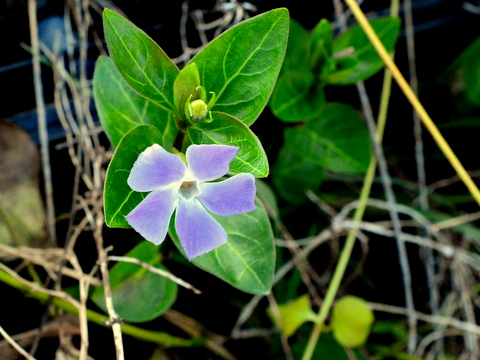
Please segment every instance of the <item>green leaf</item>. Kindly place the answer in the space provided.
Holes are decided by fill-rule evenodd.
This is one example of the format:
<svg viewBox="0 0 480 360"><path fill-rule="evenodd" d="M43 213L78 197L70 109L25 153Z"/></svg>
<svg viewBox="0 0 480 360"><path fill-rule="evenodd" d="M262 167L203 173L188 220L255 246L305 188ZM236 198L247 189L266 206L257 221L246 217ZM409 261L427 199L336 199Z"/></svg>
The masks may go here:
<svg viewBox="0 0 480 360"><path fill-rule="evenodd" d="M325 104L325 94L323 89L317 89L314 84L314 78L313 74L309 74L297 72L286 72L279 80L271 98L270 105L272 111L276 117L285 122L294 122L305 121L315 117L321 112Z"/></svg>
<svg viewBox="0 0 480 360"><path fill-rule="evenodd" d="M351 74L357 71L359 66L359 62L356 57L347 56L336 60L332 59L329 59L325 62L321 81L330 84L339 84L346 78Z"/></svg>
<svg viewBox="0 0 480 360"><path fill-rule="evenodd" d="M320 113L325 101L324 91L316 86L315 80L315 76L310 66L308 57L310 42L310 37L302 26L296 22L292 20L290 26L290 30L286 55L278 80L269 103L269 105L274 115L282 121L291 122L295 122L307 120L314 117Z"/></svg>
<svg viewBox="0 0 480 360"><path fill-rule="evenodd" d="M123 17L108 9L104 9L103 20L105 36L109 51L115 65L130 86L141 95L155 103L166 110L175 111L174 102L174 83L179 71L177 67L163 51L147 34Z"/></svg>
<svg viewBox="0 0 480 360"><path fill-rule="evenodd" d="M322 184L324 177L324 169L320 166L316 160L297 151L294 145L286 142L280 151L272 171L273 174L272 179L274 185L282 198L294 203L300 203L307 199L305 194L307 190L315 191Z"/></svg>
<svg viewBox="0 0 480 360"><path fill-rule="evenodd" d="M184 110L186 101L192 96L192 100L198 99L199 93L197 89L200 84L200 79L199 75L198 70L195 63L190 63L181 70L176 79L174 85L174 100L178 115L179 118L185 118Z"/></svg>
<svg viewBox="0 0 480 360"><path fill-rule="evenodd" d="M176 299L177 293L177 284L160 275L155 274L136 264L124 262L119 262L110 270L110 280L113 304L115 310L122 319L129 322L145 322L153 319L159 316L169 309ZM159 269L166 270L160 263L159 258L158 247L147 241L143 241L124 256L128 257L135 258ZM99 286L92 295L91 299L102 309L107 313L103 286Z"/></svg>
<svg viewBox="0 0 480 360"><path fill-rule="evenodd" d="M105 222L109 227L130 228L125 216L130 212L145 198L146 194L133 191L126 182L134 163L137 159L140 153L153 144L162 144L162 134L155 127L148 125L142 125L133 129L122 138L110 163L107 170L104 191L104 200Z"/></svg>
<svg viewBox="0 0 480 360"><path fill-rule="evenodd" d="M322 19L315 27L311 33L309 55L310 68L313 69L313 73L318 73L323 66L324 61L331 56L332 51L333 31L329 21L326 19Z"/></svg>
<svg viewBox="0 0 480 360"><path fill-rule="evenodd" d="M313 321L317 318L311 307L309 297L308 295L304 295L286 304L278 305L281 320L282 324L278 326L286 337L293 335L302 324L308 321ZM268 314L274 323L276 321L271 308L271 306L268 310Z"/></svg>
<svg viewBox="0 0 480 360"><path fill-rule="evenodd" d="M298 153L315 161L321 166L327 170L345 174L355 174L364 173L369 166L371 147L368 132L366 126L353 107L342 103L328 103L319 117L312 120L300 127L286 129L285 142L296 149Z"/></svg>
<svg viewBox="0 0 480 360"><path fill-rule="evenodd" d="M374 320L374 316L372 311L363 299L353 296L346 296L339 300L334 307L332 312L331 327L334 337L342 346L351 347L356 347L364 344L370 332L371 326Z"/></svg>
<svg viewBox="0 0 480 360"><path fill-rule="evenodd" d="M124 135L135 127L141 125L147 124L155 126L163 135L163 140L161 144L165 149L170 149L173 144L177 131L171 114L141 96L132 89L121 76L110 58L101 56L97 59L93 80L93 88L95 101L101 123L112 145L116 147Z"/></svg>
<svg viewBox="0 0 480 360"><path fill-rule="evenodd" d="M293 20L290 20L289 33L287 47L284 61L280 73L281 76L286 72L292 71L302 73L312 73L308 59L308 55L310 51L310 36L304 28L297 22Z"/></svg>
<svg viewBox="0 0 480 360"><path fill-rule="evenodd" d="M334 40L332 49L334 61L346 56L355 58L359 63L354 72L348 72L342 77L335 77L331 72L322 74L322 81L337 85L344 85L353 84L367 79L383 68L383 62L368 39L363 30L359 25L357 25L349 29ZM391 52L394 48L398 37L400 26L400 22L399 18L388 17L370 21L371 26L377 34L387 51Z"/></svg>
<svg viewBox="0 0 480 360"><path fill-rule="evenodd" d="M465 85L465 91L467 95L468 100L472 102L475 106L480 106L480 60L477 51L476 56L470 57L469 61L465 61L463 68L463 77Z"/></svg>
<svg viewBox="0 0 480 360"><path fill-rule="evenodd" d="M212 91L216 93L217 98L212 110L223 112L235 117L248 126L252 124L260 114L267 103L275 84L284 57L288 33L289 21L288 11L284 9L275 9L242 22L228 30L210 43L190 61L196 63L200 74L201 84L207 92Z"/></svg>
<svg viewBox="0 0 480 360"><path fill-rule="evenodd" d="M230 165L230 171L237 173L250 173L256 177L266 177L269 172L268 160L264 150L258 138L248 127L238 120L227 114L216 112L212 112L213 122L207 122L203 121L188 129L189 136L194 144L219 144L230 145L239 147L239 152Z"/></svg>
<svg viewBox="0 0 480 360"><path fill-rule="evenodd" d="M261 202L257 199L255 203L258 208L250 213L225 217L212 215L224 228L228 236L227 243L208 253L195 258L191 262L198 267L216 276L242 291L253 294L268 294L272 287L275 264L275 250L272 229L266 212ZM170 235L178 248L185 255L178 238L172 218L169 230Z"/></svg>
<svg viewBox="0 0 480 360"><path fill-rule="evenodd" d="M345 174L356 174L363 173L367 170L370 159L370 142L368 132L363 121L357 114L354 108L348 105L340 103L328 103L320 115L301 126L286 129L284 135L284 145L281 149L273 170L273 182L282 197L292 202L300 202L305 200L305 191L310 190L314 191L322 184L324 170L332 171Z"/></svg>

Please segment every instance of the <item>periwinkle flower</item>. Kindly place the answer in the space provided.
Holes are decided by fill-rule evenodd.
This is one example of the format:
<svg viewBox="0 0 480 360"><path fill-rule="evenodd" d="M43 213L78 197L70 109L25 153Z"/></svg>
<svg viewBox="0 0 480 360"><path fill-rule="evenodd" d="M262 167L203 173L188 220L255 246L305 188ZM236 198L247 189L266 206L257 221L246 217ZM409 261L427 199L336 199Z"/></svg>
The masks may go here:
<svg viewBox="0 0 480 360"><path fill-rule="evenodd" d="M141 153L134 164L127 181L128 185L136 192L151 192L125 217L129 224L146 239L158 245L165 239L172 214L176 209L175 224L176 231L188 258L191 259L208 252L224 244L228 238L224 229L208 212L221 216L228 216L246 213L252 211L256 208L254 204L256 190L254 177L250 174L240 173L220 182L210 182L224 176L228 172L230 163L238 153L238 147L226 145L191 145L185 153L187 164L178 156L167 151L158 144L154 144Z"/></svg>

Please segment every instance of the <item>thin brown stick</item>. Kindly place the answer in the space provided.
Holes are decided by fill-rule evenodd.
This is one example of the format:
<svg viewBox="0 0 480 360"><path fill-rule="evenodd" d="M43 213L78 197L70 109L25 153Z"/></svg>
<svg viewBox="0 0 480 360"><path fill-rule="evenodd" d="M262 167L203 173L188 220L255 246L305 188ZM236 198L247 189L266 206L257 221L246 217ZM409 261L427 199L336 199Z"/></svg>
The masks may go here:
<svg viewBox="0 0 480 360"><path fill-rule="evenodd" d="M36 12L36 0L28 0L28 11L32 53L33 77L36 105L38 120L38 128L41 148L42 169L44 180L47 220L47 232L52 243L56 243L55 220L53 198L53 188L51 178L50 158L49 149L49 144L45 106L43 95L43 89L41 76L40 55L40 51L38 37L38 28Z"/></svg>
<svg viewBox="0 0 480 360"><path fill-rule="evenodd" d="M29 354L19 345L15 342L3 328L0 324L0 334L7 340L9 344L13 347L23 356L28 360L35 360L35 358Z"/></svg>
<svg viewBox="0 0 480 360"><path fill-rule="evenodd" d="M202 292L190 284L183 280L177 277L171 273L134 258L122 256L115 256L111 255L107 257L107 261L115 261L132 263L140 266L146 269L151 272L166 278L170 280L187 289L192 290L196 294L201 294Z"/></svg>
<svg viewBox="0 0 480 360"><path fill-rule="evenodd" d="M417 311L415 315L420 320L429 323L433 324L437 324L445 326L449 326L462 331L480 335L480 326L472 323L461 321L452 317L436 316L421 313ZM409 314L407 309L390 305L370 302L369 301L368 305L372 310L377 311L385 312L393 314L405 315Z"/></svg>
<svg viewBox="0 0 480 360"><path fill-rule="evenodd" d="M102 276L104 288L105 302L109 316L109 324L112 328L117 360L125 360L124 354L122 333L121 326L123 321L115 311L113 304L113 300L111 290L109 276L107 251L103 245L102 227L103 225L103 214L97 213L96 226L94 233L94 237L97 245L98 257L98 262Z"/></svg>
<svg viewBox="0 0 480 360"><path fill-rule="evenodd" d="M271 293L267 295L268 301L269 299L270 307L271 311L276 323L279 325L280 330L283 328L283 325L278 305L274 296ZM281 330L280 333L281 343L287 360L293 360L293 356L292 351L287 338Z"/></svg>

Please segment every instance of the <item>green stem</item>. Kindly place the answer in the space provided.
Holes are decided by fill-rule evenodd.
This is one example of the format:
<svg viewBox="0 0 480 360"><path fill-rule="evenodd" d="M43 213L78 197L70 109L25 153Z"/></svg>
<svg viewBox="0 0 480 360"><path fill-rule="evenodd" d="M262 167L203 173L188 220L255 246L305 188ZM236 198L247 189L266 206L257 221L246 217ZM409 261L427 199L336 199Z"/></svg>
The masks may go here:
<svg viewBox="0 0 480 360"><path fill-rule="evenodd" d="M310 360L325 322L327 316L330 310L342 280L353 249L360 222L363 216L374 178L376 167L376 159L372 156L369 167L366 174L359 200L359 204L354 215L354 223L347 237L344 247L342 251L334 273L321 307L314 323L314 327L310 336L307 346L303 355L302 360Z"/></svg>
<svg viewBox="0 0 480 360"><path fill-rule="evenodd" d="M359 204L354 214L353 225L348 235L331 281L323 302L316 319L307 346L303 355L302 360L310 360L312 356L325 322L341 283L354 246L360 223L363 217L374 179L377 162L373 153L372 153L369 167L365 176L363 185L359 199ZM371 140L382 142L386 122L388 107L391 91L392 76L389 71L385 71L381 95L377 125L376 139ZM392 0L390 12L392 16L398 16L399 0Z"/></svg>
<svg viewBox="0 0 480 360"><path fill-rule="evenodd" d="M389 69L398 85L415 110L425 126L441 150L469 191L476 202L480 205L480 190L470 176L429 115L392 59L373 29L362 11L355 0L345 0L350 9L372 44L387 68Z"/></svg>
<svg viewBox="0 0 480 360"><path fill-rule="evenodd" d="M185 339L173 336L167 333L147 330L128 324L122 324L122 332L132 336L141 340L152 342L167 347L187 347L200 346L204 345L205 340L201 339ZM42 302L47 302L51 296L40 291L33 290L29 285L22 282L6 272L0 269L0 281L14 288L27 293L29 297L34 298ZM72 304L58 297L53 297L52 304L61 309L74 315L78 315L78 309ZM88 309L87 310L87 317L89 321L106 327L109 319L108 317Z"/></svg>

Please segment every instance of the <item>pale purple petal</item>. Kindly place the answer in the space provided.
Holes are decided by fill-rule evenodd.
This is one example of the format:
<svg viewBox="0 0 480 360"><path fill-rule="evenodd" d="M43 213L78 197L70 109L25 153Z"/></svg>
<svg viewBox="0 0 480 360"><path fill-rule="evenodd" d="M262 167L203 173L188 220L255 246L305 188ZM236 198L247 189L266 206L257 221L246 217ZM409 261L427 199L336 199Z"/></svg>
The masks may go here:
<svg viewBox="0 0 480 360"><path fill-rule="evenodd" d="M242 173L223 181L211 183L201 183L199 189L202 193L197 197L209 211L217 215L224 216L228 216L246 213L252 211L256 208L254 202L256 194L255 180L252 174Z"/></svg>
<svg viewBox="0 0 480 360"><path fill-rule="evenodd" d="M229 170L229 164L236 156L239 148L235 146L223 145L192 145L186 150L186 155L188 167L194 176L196 180L203 181L208 181L215 180L226 174Z"/></svg>
<svg viewBox="0 0 480 360"><path fill-rule="evenodd" d="M182 246L189 260L206 253L226 243L227 235L225 231L222 227L205 209L198 200L194 199L189 201L179 198L178 206L176 212L175 227Z"/></svg>
<svg viewBox="0 0 480 360"><path fill-rule="evenodd" d="M144 192L151 191L181 180L186 172L186 166L179 156L168 152L159 145L154 144L142 152L134 164L127 181L128 185L134 190L140 192Z"/></svg>
<svg viewBox="0 0 480 360"><path fill-rule="evenodd" d="M178 202L178 197L174 188L168 188L164 190L157 190L153 191L136 207L125 217L130 226L143 236L147 240L157 245L161 243L165 238L171 217Z"/></svg>

